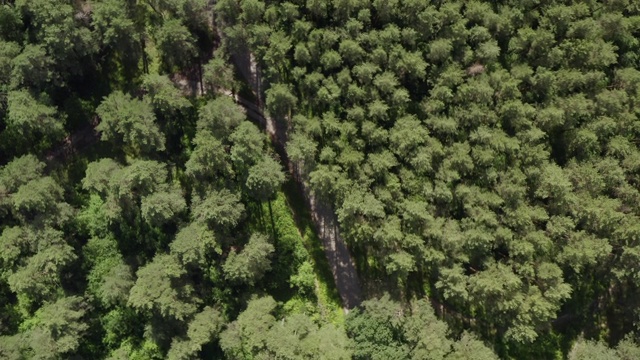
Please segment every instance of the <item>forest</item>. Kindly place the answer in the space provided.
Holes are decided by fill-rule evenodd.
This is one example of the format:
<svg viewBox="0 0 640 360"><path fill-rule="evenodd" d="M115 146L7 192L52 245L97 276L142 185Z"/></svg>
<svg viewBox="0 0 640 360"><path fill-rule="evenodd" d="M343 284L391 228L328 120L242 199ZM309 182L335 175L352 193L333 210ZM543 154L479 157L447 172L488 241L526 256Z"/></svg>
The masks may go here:
<svg viewBox="0 0 640 360"><path fill-rule="evenodd" d="M625 0L0 0L0 359L44 359L185 360L189 359L464 360L517 359L640 360L640 1Z"/></svg>

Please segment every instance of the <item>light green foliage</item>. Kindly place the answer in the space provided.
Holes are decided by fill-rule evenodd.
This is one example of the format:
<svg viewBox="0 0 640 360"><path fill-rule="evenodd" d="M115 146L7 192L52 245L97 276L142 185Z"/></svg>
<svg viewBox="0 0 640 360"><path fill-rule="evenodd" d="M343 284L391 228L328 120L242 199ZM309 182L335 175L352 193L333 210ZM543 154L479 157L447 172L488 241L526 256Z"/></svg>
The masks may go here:
<svg viewBox="0 0 640 360"><path fill-rule="evenodd" d="M273 84L266 92L266 102L267 108L274 116L282 116L289 115L291 111L295 108L297 101L296 97L292 94L290 89L284 84Z"/></svg>
<svg viewBox="0 0 640 360"><path fill-rule="evenodd" d="M20 0L14 5L23 11L23 15L32 19L34 40L44 45L48 53L54 60L57 66L73 74L78 72L78 66L81 58L98 52L97 44L89 28L76 22L74 16L75 10L70 4L55 0L38 0L30 1Z"/></svg>
<svg viewBox="0 0 640 360"><path fill-rule="evenodd" d="M386 295L381 298L364 301L362 309L355 310L347 316L346 326L347 332L355 341L354 359L383 359L387 358L398 359L413 358L418 359L467 359L471 358L488 359L498 359L496 355L480 341L465 332L458 341L450 339L449 329L445 323L436 318L430 303L425 299L412 301L409 307L404 307Z"/></svg>
<svg viewBox="0 0 640 360"><path fill-rule="evenodd" d="M223 143L208 130L199 130L193 140L195 147L188 160L185 165L186 168L185 173L189 176L197 179L199 184L205 182L205 180L213 181L218 174L224 177L232 177L233 171L230 162L229 156L226 152Z"/></svg>
<svg viewBox="0 0 640 360"><path fill-rule="evenodd" d="M460 339L453 344L453 352L446 357L447 360L460 360L472 358L482 360L498 360L497 356L479 340L472 335L466 332L464 332Z"/></svg>
<svg viewBox="0 0 640 360"><path fill-rule="evenodd" d="M151 194L163 188L164 188L167 171L165 165L156 161L146 160L134 160L129 166L125 167L111 178L113 188L112 193L116 198L123 199L135 199L136 196L143 196Z"/></svg>
<svg viewBox="0 0 640 360"><path fill-rule="evenodd" d="M77 258L73 248L66 243L62 232L49 227L42 229L33 229L25 227L13 227L4 229L0 238L0 247L3 251L0 264L3 270L3 276L12 291L20 296L22 311L29 312L33 305L45 300L54 298L59 292L64 269Z"/></svg>
<svg viewBox="0 0 640 360"><path fill-rule="evenodd" d="M404 315L401 306L397 303L391 301L388 296L378 300L373 300L363 303L364 311L360 310L356 310L349 314L345 325L348 334L355 342L354 355L354 359L403 359L409 357L410 349L409 345L403 343L402 335L402 327L404 319Z"/></svg>
<svg viewBox="0 0 640 360"><path fill-rule="evenodd" d="M271 262L270 258L275 250L273 245L269 241L266 235L255 233L250 238L247 244L243 247L241 251L234 251L230 252L223 266L224 273L226 278L233 282L247 284L252 286L263 277L266 272L271 269Z"/></svg>
<svg viewBox="0 0 640 360"><path fill-rule="evenodd" d="M291 285L297 287L299 292L303 294L308 294L313 292L315 287L315 275L313 271L313 265L309 261L305 261L299 268L297 273L294 275L292 275L290 281Z"/></svg>
<svg viewBox="0 0 640 360"><path fill-rule="evenodd" d="M58 202L62 201L63 197L63 189L50 177L44 177L31 181L19 187L18 190L12 197L13 207L16 212L22 216L29 218L39 213L45 213L55 208Z"/></svg>
<svg viewBox="0 0 640 360"><path fill-rule="evenodd" d="M12 360L20 360L24 358L22 355L25 349L24 340L22 334L7 336L0 336L0 355L3 359Z"/></svg>
<svg viewBox="0 0 640 360"><path fill-rule="evenodd" d="M219 89L222 90L229 90L233 92L239 87L234 77L233 70L218 51L208 63L203 66L203 81L208 90L211 91Z"/></svg>
<svg viewBox="0 0 640 360"><path fill-rule="evenodd" d="M9 85L12 80L12 65L14 58L20 54L21 50L19 44L14 42L0 40L0 88L5 92Z"/></svg>
<svg viewBox="0 0 640 360"><path fill-rule="evenodd" d="M129 166L123 166L111 159L105 158L88 164L85 177L82 181L83 188L93 193L89 205L81 215L89 231L102 236L109 226L121 216L140 211L144 219L153 226L158 226L175 220L186 208L186 203L179 190L171 187L165 182L168 174L165 165L155 161L145 160L134 160Z"/></svg>
<svg viewBox="0 0 640 360"><path fill-rule="evenodd" d="M110 189L110 184L118 173L118 172L122 167L115 160L108 158L104 158L88 164L85 174L85 177L82 181L82 186L85 190L94 191L102 195L106 195Z"/></svg>
<svg viewBox="0 0 640 360"><path fill-rule="evenodd" d="M7 281L11 289L18 294L24 295L31 301L54 298L61 286L61 278L64 268L77 258L73 248L63 243L57 243L42 249L27 260L25 265L18 268L8 277Z"/></svg>
<svg viewBox="0 0 640 360"><path fill-rule="evenodd" d="M220 345L228 359L240 359L251 358L264 350L269 329L276 320L272 313L276 310L277 303L270 297L264 297L262 298L254 299L249 302L246 309L242 312L234 322L230 323L220 336Z"/></svg>
<svg viewBox="0 0 640 360"><path fill-rule="evenodd" d="M637 359L640 282L640 130L638 124L640 93L640 9L635 1L508 1L332 0L275 1L253 0L92 0L4 0L0 9L0 358L181 359L224 357L231 359L496 359L504 359L590 358ZM366 299L387 290L399 300L370 299L344 319L321 241L315 238L297 186L307 184L317 196L317 211L336 214L338 230L355 261ZM289 164L279 164L246 101L266 109L283 135ZM187 100L173 79L204 88ZM250 87L235 82L247 68L256 71ZM292 167L292 183L283 185L286 167ZM107 141L95 146L96 133ZM238 317L225 328L224 319Z"/></svg>
<svg viewBox="0 0 640 360"><path fill-rule="evenodd" d="M130 290L134 284L131 268L127 264L120 262L113 265L105 275L97 291L97 296L106 304L125 304Z"/></svg>
<svg viewBox="0 0 640 360"><path fill-rule="evenodd" d="M34 155L25 155L16 158L0 169L0 211L7 211L12 202L10 195L16 192L23 185L31 181L38 179L42 175L44 168L44 163L40 162Z"/></svg>
<svg viewBox="0 0 640 360"><path fill-rule="evenodd" d="M238 127L228 138L234 143L231 149L231 158L237 168L241 169L250 167L256 163L262 158L265 139L264 135L260 131L255 125L247 121L241 123Z"/></svg>
<svg viewBox="0 0 640 360"><path fill-rule="evenodd" d="M156 123L156 118L149 102L134 99L120 91L115 91L105 98L95 111L100 118L101 122L96 128L101 134L102 141L110 141L116 145L122 146L132 154L137 155L161 151L165 149L165 141L164 136L161 132Z"/></svg>
<svg viewBox="0 0 640 360"><path fill-rule="evenodd" d="M134 21L129 17L127 4L121 0L102 0L93 5L92 18L92 22L97 29L101 37L102 42L109 46L118 47L129 41L136 34Z"/></svg>
<svg viewBox="0 0 640 360"><path fill-rule="evenodd" d="M601 342L592 341L580 339L573 345L568 355L568 359L573 360L599 359L606 360L618 360L622 358L617 355L615 350L610 348L605 344Z"/></svg>
<svg viewBox="0 0 640 360"><path fill-rule="evenodd" d="M292 161L299 166L303 166L306 168L310 168L313 164L315 156L317 152L317 145L311 138L299 133L293 133L287 145L287 153L291 161Z"/></svg>
<svg viewBox="0 0 640 360"><path fill-rule="evenodd" d="M15 56L11 61L11 84L13 88L25 86L34 90L42 89L47 83L53 81L51 70L52 64L52 60L47 54L45 49L41 46L28 44L22 50L19 55Z"/></svg>

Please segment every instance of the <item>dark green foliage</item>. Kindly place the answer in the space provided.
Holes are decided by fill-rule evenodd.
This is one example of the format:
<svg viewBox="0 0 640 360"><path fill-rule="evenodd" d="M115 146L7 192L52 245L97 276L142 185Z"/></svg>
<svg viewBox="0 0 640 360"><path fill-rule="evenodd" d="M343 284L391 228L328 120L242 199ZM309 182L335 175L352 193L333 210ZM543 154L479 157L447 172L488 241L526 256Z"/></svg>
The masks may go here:
<svg viewBox="0 0 640 360"><path fill-rule="evenodd" d="M188 65L197 54L197 50L194 44L195 40L187 28L177 19L165 20L155 33L155 38L161 57L164 67L168 70L172 70L175 68L182 68Z"/></svg>

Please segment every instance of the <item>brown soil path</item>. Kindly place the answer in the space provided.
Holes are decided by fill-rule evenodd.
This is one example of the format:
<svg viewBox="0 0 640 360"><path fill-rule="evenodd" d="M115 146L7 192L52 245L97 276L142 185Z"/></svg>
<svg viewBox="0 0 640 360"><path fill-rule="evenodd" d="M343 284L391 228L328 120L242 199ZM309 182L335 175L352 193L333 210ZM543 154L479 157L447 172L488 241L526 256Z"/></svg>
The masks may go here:
<svg viewBox="0 0 640 360"><path fill-rule="evenodd" d="M245 108L248 117L255 122L265 128L284 164L288 168L289 172L297 182L301 189L312 217L318 236L322 241L324 250L331 268L335 283L343 303L343 309L347 312L361 303L363 299L359 277L349 250L339 231L337 219L332 207L314 194L297 166L290 161L286 152L287 134L287 126L284 121L278 121L264 114L262 106L264 102L261 97L262 83L259 71L251 53L247 51L242 54L235 54L232 58L236 66L243 75L246 81L250 85L257 100L255 103L236 96L236 101Z"/></svg>

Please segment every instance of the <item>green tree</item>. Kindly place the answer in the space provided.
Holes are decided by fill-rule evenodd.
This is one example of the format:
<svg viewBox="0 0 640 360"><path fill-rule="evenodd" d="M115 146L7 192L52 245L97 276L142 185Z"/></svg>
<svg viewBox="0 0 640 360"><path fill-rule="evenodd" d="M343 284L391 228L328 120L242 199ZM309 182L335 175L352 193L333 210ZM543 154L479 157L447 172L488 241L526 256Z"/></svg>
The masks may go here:
<svg viewBox="0 0 640 360"><path fill-rule="evenodd" d="M404 359L409 358L410 348L403 340L402 328L404 317L402 307L397 303L392 301L386 296L378 300L373 300L367 301L362 304L364 310L355 310L350 313L345 324L347 334L355 341L354 354L354 359Z"/></svg>
<svg viewBox="0 0 640 360"><path fill-rule="evenodd" d="M127 151L135 155L147 154L157 151L161 151L165 149L165 141L164 136L158 127L153 110L149 102L133 99L129 96L119 91L115 91L103 99L96 112L102 122L95 128L101 132L101 139L104 141L110 141L116 145L124 147Z"/></svg>
<svg viewBox="0 0 640 360"><path fill-rule="evenodd" d="M55 243L47 244L46 242L37 244L42 248L36 254L26 259L25 264L19 267L12 273L8 276L7 281L11 289L26 301L22 306L28 309L34 304L44 300L53 299L60 293L62 289L61 279L67 266L71 264L77 257L73 248L65 243L62 239L58 238ZM51 241L54 239L46 239Z"/></svg>
<svg viewBox="0 0 640 360"><path fill-rule="evenodd" d="M36 0L32 1L18 0L14 5L22 11L24 17L29 18L33 33L34 40L44 46L51 57L55 62L57 68L69 74L79 74L83 68L81 60L93 55L99 50L93 34L87 26L83 26L82 22L76 21L74 9L71 5L57 0ZM85 16L80 11L79 16Z"/></svg>
<svg viewBox="0 0 640 360"><path fill-rule="evenodd" d="M9 212L12 206L12 199L10 195L18 191L21 186L38 179L42 176L45 164L41 162L33 155L28 154L14 159L0 169L0 216L4 213Z"/></svg>
<svg viewBox="0 0 640 360"><path fill-rule="evenodd" d="M134 36L138 35L136 29L136 25L130 14L130 9L127 3L121 0L102 0L93 5L92 18L92 23L96 28L101 38L103 44L121 50L127 49L129 44L134 41Z"/></svg>
<svg viewBox="0 0 640 360"><path fill-rule="evenodd" d="M270 156L264 156L262 160L250 168L246 182L247 188L252 196L260 201L265 201L272 200L279 188L281 187L285 180L285 175L279 162Z"/></svg>
<svg viewBox="0 0 640 360"><path fill-rule="evenodd" d="M275 250L274 246L270 243L266 235L254 233L240 252L232 251L230 252L223 266L223 270L226 278L235 283L243 283L252 286L263 277L266 272L271 269L271 263L270 258Z"/></svg>
<svg viewBox="0 0 640 360"><path fill-rule="evenodd" d="M143 198L142 197L141 208L142 217L153 226L161 226L168 222L174 222L181 214L185 212L187 205L183 196L179 188L174 188L166 191L155 192Z"/></svg>
<svg viewBox="0 0 640 360"><path fill-rule="evenodd" d="M199 185L205 183L212 183L218 180L222 177L228 179L233 178L234 173L230 162L229 155L226 151L223 143L208 130L199 130L196 135L193 141L195 147L188 160L185 165L186 168L185 173L190 177L194 179L194 184Z"/></svg>
<svg viewBox="0 0 640 360"><path fill-rule="evenodd" d="M211 228L220 230L235 227L244 216L244 207L240 201L240 196L225 189L218 191L209 191L204 199L194 199L192 203L192 217L198 223L207 225Z"/></svg>
<svg viewBox="0 0 640 360"><path fill-rule="evenodd" d="M183 25L179 19L167 19L156 30L154 34L155 41L159 50L163 66L170 71L176 68L180 69L184 68L191 63L198 54L195 44L195 39L187 27Z"/></svg>
<svg viewBox="0 0 640 360"><path fill-rule="evenodd" d="M445 358L448 359L459 360L472 358L486 360L496 360L499 358L490 349L474 336L466 332L465 332L458 341L453 344L453 352Z"/></svg>
<svg viewBox="0 0 640 360"><path fill-rule="evenodd" d="M211 257L214 253L219 255L222 253L222 249L213 232L202 224L194 222L179 230L175 238L170 245L171 254L175 256L185 266L197 266L204 269Z"/></svg>
<svg viewBox="0 0 640 360"><path fill-rule="evenodd" d="M233 94L237 91L239 86L235 79L233 69L218 51L208 63L203 66L203 82L208 91L211 92L218 90L230 90Z"/></svg>
<svg viewBox="0 0 640 360"><path fill-rule="evenodd" d="M53 359L72 356L80 347L83 339L89 328L85 318L90 309L86 301L80 297L76 296L62 298L53 303L47 304L37 311L33 318L27 321L26 326L27 343L34 359Z"/></svg>
<svg viewBox="0 0 640 360"><path fill-rule="evenodd" d="M45 49L40 45L27 44L22 50L22 52L11 60L11 84L13 88L27 87L35 91L42 89L47 85L55 80L55 76L52 72L53 61L47 54Z"/></svg>
<svg viewBox="0 0 640 360"><path fill-rule="evenodd" d="M137 271L137 279L131 290L127 304L139 311L154 312L166 318L171 318L183 321L190 317L197 311L196 298L194 298L192 286L185 279L185 270L173 256L165 254L157 254L152 261Z"/></svg>
<svg viewBox="0 0 640 360"><path fill-rule="evenodd" d="M247 121L241 123L238 127L229 137L229 138L233 144L231 150L231 157L236 169L241 169L246 171L252 166L262 159L265 142L265 137L255 125Z"/></svg>
<svg viewBox="0 0 640 360"><path fill-rule="evenodd" d="M182 339L174 338L167 356L168 359L195 359L202 348L202 346L210 342L216 338L221 331L224 323L222 315L217 309L210 307L205 307L201 312L197 313L189 324L186 338Z"/></svg>
<svg viewBox="0 0 640 360"><path fill-rule="evenodd" d="M14 149L5 149L10 153L17 150L25 153L29 147L42 148L61 138L64 131L64 124L65 120L64 116L59 115L55 108L38 99L25 90L16 90L8 93L7 98L7 105L6 128L2 135L7 136L5 146L12 145Z"/></svg>
<svg viewBox="0 0 640 360"><path fill-rule="evenodd" d="M221 96L209 101L199 109L197 127L199 131L205 130L209 131L221 140L227 139L230 134L247 118L243 112L242 108L233 101L230 97L225 96Z"/></svg>
<svg viewBox="0 0 640 360"><path fill-rule="evenodd" d="M275 116L280 116L278 117L286 116L291 117L291 112L295 109L297 102L297 98L292 93L289 87L285 84L273 84L266 92L266 105L269 112Z"/></svg>
<svg viewBox="0 0 640 360"><path fill-rule="evenodd" d="M143 77L142 87L151 99L151 103L158 114L165 116L185 109L191 106L188 100L183 96L181 92L171 80L166 75L148 74Z"/></svg>
<svg viewBox="0 0 640 360"><path fill-rule="evenodd" d="M262 297L264 298L253 299L247 304L247 308L242 312L234 322L230 323L227 327L220 335L220 345L227 358L232 359L239 359L253 358L265 349L268 331L275 322L275 318L273 313L278 304L270 297Z"/></svg>

